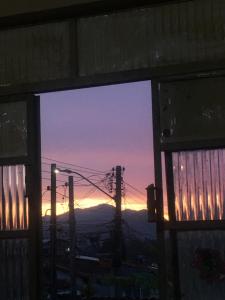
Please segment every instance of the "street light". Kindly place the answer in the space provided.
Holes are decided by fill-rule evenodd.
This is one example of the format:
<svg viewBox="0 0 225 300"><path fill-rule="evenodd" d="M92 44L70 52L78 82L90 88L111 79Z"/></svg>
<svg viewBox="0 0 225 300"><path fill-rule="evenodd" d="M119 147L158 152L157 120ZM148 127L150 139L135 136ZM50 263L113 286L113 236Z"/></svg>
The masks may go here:
<svg viewBox="0 0 225 300"><path fill-rule="evenodd" d="M107 196L115 201L115 197L112 196L102 189L97 185L94 183L89 179L83 175L75 171L73 171L69 169L65 169L55 168L54 172L57 174L61 172L64 173L71 174L75 174L79 176L86 181L92 185Z"/></svg>

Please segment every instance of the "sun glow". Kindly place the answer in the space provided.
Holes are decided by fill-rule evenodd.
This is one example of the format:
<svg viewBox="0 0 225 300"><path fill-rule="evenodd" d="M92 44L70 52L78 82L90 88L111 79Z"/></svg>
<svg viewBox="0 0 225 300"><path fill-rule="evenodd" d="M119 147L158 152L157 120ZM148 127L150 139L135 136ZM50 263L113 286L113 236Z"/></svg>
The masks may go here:
<svg viewBox="0 0 225 300"><path fill-rule="evenodd" d="M113 200L111 201L108 199L91 198L88 198L84 199L77 199L74 204L76 210L77 209L84 209L96 206L103 204L107 204L112 206L116 206L114 205ZM130 200L128 199L129 204L122 204L122 210L130 209L132 210L139 211L147 208L145 203L132 203L132 202L131 198ZM56 208L57 212L57 216L68 212L69 211L68 200L64 202L63 203L61 199L59 199L58 198ZM50 215L51 213L51 208L50 201L43 201L42 204L42 216Z"/></svg>

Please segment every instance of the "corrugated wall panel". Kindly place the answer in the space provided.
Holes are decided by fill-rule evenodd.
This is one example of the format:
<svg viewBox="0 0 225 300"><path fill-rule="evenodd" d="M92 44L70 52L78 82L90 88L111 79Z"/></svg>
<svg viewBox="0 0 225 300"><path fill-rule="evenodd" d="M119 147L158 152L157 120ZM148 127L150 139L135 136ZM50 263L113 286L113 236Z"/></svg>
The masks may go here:
<svg viewBox="0 0 225 300"><path fill-rule="evenodd" d="M160 114L161 140L162 144L173 144L183 142L192 142L192 147L196 147L194 142L220 139L224 139L225 135L224 131L225 125L225 92L224 88L225 84L225 80L224 76L219 78L204 78L193 80L166 82L160 83L158 87L160 106Z"/></svg>
<svg viewBox="0 0 225 300"><path fill-rule="evenodd" d="M28 264L29 260L28 251L28 240L24 239L15 239L13 240L9 239L7 240L0 240L0 288L1 300L26 300L30 299L29 294L29 277Z"/></svg>
<svg viewBox="0 0 225 300"><path fill-rule="evenodd" d="M221 0L195 0L174 4L170 4L124 12L120 12L107 15L102 15L93 17L81 18L78 23L79 65L80 74L81 76L137 69L160 66L164 66L210 60L217 60L224 59L225 55L225 1Z"/></svg>
<svg viewBox="0 0 225 300"><path fill-rule="evenodd" d="M28 199L26 195L25 174L25 167L22 165L18 165L16 166L8 166L0 167L0 231L11 230L27 230L29 226L28 213Z"/></svg>
<svg viewBox="0 0 225 300"><path fill-rule="evenodd" d="M19 101L17 102L8 102L0 104L0 158L13 157L23 156L27 156L28 152L27 145L27 107L26 102Z"/></svg>
<svg viewBox="0 0 225 300"><path fill-rule="evenodd" d="M12 29L4 31L0 31L0 87L10 86L16 84L41 82L51 80L68 78L70 75L70 37L69 22L62 22L60 23L45 24L24 28Z"/></svg>
<svg viewBox="0 0 225 300"><path fill-rule="evenodd" d="M221 148L216 150L206 150L179 152L173 153L173 164L174 186L176 217L178 221L219 220L225 219L225 184L224 186L225 178L225 151Z"/></svg>

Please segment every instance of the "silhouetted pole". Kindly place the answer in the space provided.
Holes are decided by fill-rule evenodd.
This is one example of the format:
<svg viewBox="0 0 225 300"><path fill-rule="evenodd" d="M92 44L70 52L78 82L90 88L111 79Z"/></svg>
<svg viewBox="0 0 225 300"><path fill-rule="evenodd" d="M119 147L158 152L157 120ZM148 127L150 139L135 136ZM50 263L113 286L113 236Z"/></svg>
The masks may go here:
<svg viewBox="0 0 225 300"><path fill-rule="evenodd" d="M69 224L70 244L70 266L71 286L71 299L76 299L76 268L76 241L77 243L76 236L76 223L75 219L74 200L74 183L73 176L69 176Z"/></svg>
<svg viewBox="0 0 225 300"><path fill-rule="evenodd" d="M119 267L120 268L122 261L122 245L123 243L122 238L123 240L122 233L122 211L121 207L122 201L122 170L121 166L116 166L116 183L115 198L114 196L116 206L115 213L115 217L114 221L115 226L114 245L114 251L113 266L116 273Z"/></svg>
<svg viewBox="0 0 225 300"><path fill-rule="evenodd" d="M56 164L51 164L51 208L50 229L50 246L51 256L50 261L51 259L51 285L50 289L51 297L52 300L55 300L57 296L57 286L56 279L57 281L56 266L56 171L55 173L56 168Z"/></svg>

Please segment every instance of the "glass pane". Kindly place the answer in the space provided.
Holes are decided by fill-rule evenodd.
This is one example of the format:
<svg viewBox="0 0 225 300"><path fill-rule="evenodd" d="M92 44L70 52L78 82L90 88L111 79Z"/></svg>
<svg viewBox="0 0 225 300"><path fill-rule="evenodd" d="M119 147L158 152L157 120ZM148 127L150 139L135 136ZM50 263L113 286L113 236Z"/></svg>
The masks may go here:
<svg viewBox="0 0 225 300"><path fill-rule="evenodd" d="M176 216L178 221L193 220L220 220L225 218L225 150L216 150L184 152L173 153L173 164L174 184L175 198Z"/></svg>
<svg viewBox="0 0 225 300"><path fill-rule="evenodd" d="M224 59L225 43L224 35L225 15L225 2L220 0L194 0L192 1L179 1L179 3L169 3L158 5L148 8L142 8L91 17L81 18L78 23L78 38L79 66L80 76L88 75L106 73L161 66L176 65L204 61L212 61Z"/></svg>
<svg viewBox="0 0 225 300"><path fill-rule="evenodd" d="M199 141L207 139L225 139L225 134L224 130L225 126L225 104L224 100L225 94L225 78L205 78L207 79L189 80L175 82L161 83L159 87L161 124L162 138L162 143L175 143L187 141Z"/></svg>
<svg viewBox="0 0 225 300"><path fill-rule="evenodd" d="M24 239L15 239L13 240L0 240L0 288L1 300L29 300L29 286L28 263L28 241Z"/></svg>
<svg viewBox="0 0 225 300"><path fill-rule="evenodd" d="M15 230L28 229L28 200L26 195L25 186L25 167L22 165L18 165L16 166L0 167L0 230Z"/></svg>
<svg viewBox="0 0 225 300"><path fill-rule="evenodd" d="M0 106L0 158L26 156L27 154L27 108L25 102L10 102L6 103L1 103Z"/></svg>
<svg viewBox="0 0 225 300"><path fill-rule="evenodd" d="M1 30L0 35L0 45L5 45L0 48L0 86L11 86L17 84L23 84L68 78L70 75L71 66L70 65L70 37L69 22L61 22L57 23L43 24L33 26L23 27L6 30Z"/></svg>
<svg viewBox="0 0 225 300"><path fill-rule="evenodd" d="M171 300L175 299L174 298L174 292L173 273L173 268L174 270L173 261L173 251L171 239L171 234L169 231L165 231L164 233L165 243L165 258L164 262L165 266L163 264L162 268L165 268L166 274L166 282L167 286L166 287L168 295L168 299Z"/></svg>
<svg viewBox="0 0 225 300"><path fill-rule="evenodd" d="M182 232L178 233L178 245L180 269L180 279L182 299L187 300L191 300L195 299L202 300L210 300L214 299L219 300L223 300L225 293L225 285L224 281L225 275L225 232L221 231L197 231L195 232Z"/></svg>

